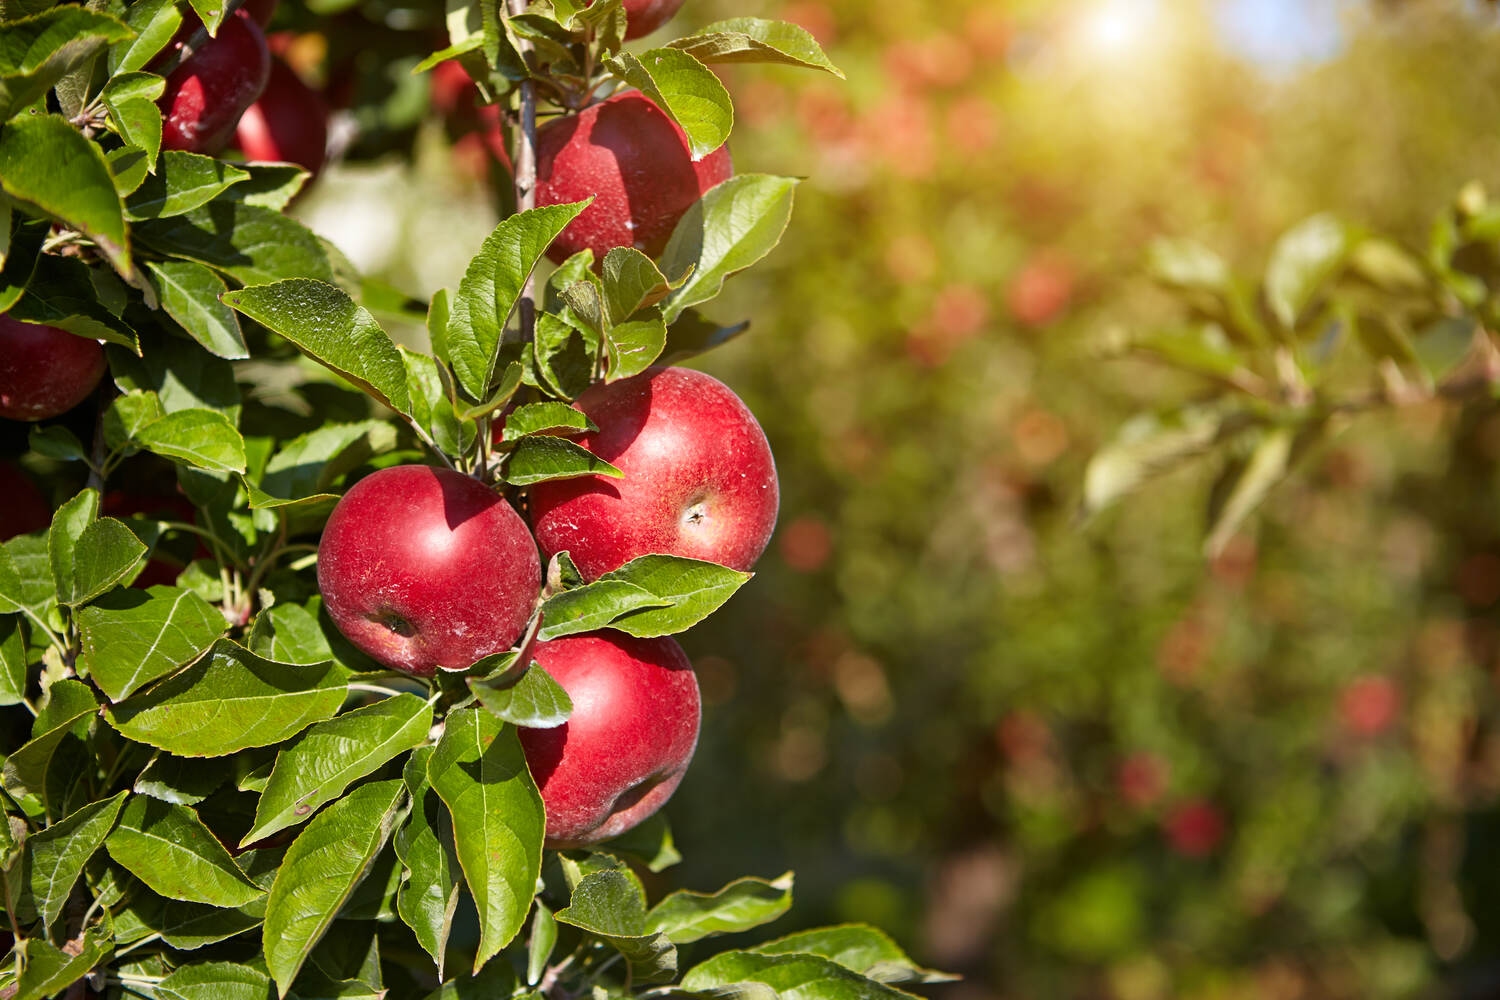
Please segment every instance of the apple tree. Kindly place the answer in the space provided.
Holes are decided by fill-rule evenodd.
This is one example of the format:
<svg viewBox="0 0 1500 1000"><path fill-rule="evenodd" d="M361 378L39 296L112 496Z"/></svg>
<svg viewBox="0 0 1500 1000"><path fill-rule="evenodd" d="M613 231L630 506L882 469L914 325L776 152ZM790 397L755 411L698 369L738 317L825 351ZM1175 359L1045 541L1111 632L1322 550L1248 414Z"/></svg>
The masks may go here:
<svg viewBox="0 0 1500 1000"><path fill-rule="evenodd" d="M734 106L712 65L769 61L839 74L810 34L789 24L737 17L655 48L623 47L673 16L671 1L455 0L444 10L339 0L303 9L239 0L103 0L82 5L0 0L0 429L19 457L0 466L0 712L4 712L0 892L8 954L0 968L0 997L277 997L716 996L898 999L905 984L938 981L874 927L844 924L723 951L699 942L768 924L791 906L791 874L649 899L645 883L679 858L661 808L690 762L699 729L697 682L675 640L743 587L775 523L777 488L769 446L749 410L716 379L672 366L742 333L695 310L777 244L792 209L793 178L733 173L727 149ZM409 143L398 98L431 76L491 154L509 211L447 290L421 302L360 276L342 253L283 211L333 156ZM415 69L381 89L351 70L320 94L289 65L286 46L261 26L319 30L334 53ZM425 351L396 342L377 316L425 323ZM330 130L325 103L344 107Z"/></svg>

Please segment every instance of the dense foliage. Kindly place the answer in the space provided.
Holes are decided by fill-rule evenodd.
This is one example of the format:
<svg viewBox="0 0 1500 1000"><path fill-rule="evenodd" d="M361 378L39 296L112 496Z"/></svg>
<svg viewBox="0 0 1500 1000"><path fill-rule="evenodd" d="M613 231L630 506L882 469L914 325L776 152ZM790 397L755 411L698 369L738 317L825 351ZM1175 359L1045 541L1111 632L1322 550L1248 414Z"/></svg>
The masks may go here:
<svg viewBox="0 0 1500 1000"><path fill-rule="evenodd" d="M650 553L587 575L557 551L522 606L527 633L511 651L390 671L366 637L341 634L317 590L318 533L343 492L404 464L444 465L469 490L521 506L539 483L622 472L572 439L597 428L572 402L592 385L610 385L717 345L745 328L713 326L693 309L776 245L790 215L793 179L743 172L690 199L667 224L657 261L629 245L579 250L541 281L533 273L551 244L592 200L536 206L534 114L581 109L621 85L649 94L697 158L721 147L732 125L732 101L708 64L764 61L838 72L804 29L750 18L725 21L669 45L628 51L622 2L449 5L449 12L341 3L273 15L417 74L462 61L470 115L488 115L498 162L517 164L515 203L447 290L419 303L360 276L331 245L283 212L310 178L297 164L218 159L239 111L268 86L268 50L241 3L141 1L76 6L17 0L0 5L0 363L0 395L25 471L9 465L0 564L0 702L5 713L0 895L9 937L0 990L13 1000L58 996L243 997L718 996L901 997L893 983L940 981L872 926L846 924L710 955L697 941L758 927L787 911L793 876L735 879L716 893L670 892L649 905L643 880L680 860L660 814L599 846L544 851L549 816L517 730L561 727L576 709L564 687L530 659L531 644L600 630L646 639L678 634L717 610L751 575L701 558ZM108 372L81 409L51 393L70 367L37 332L49 327L66 349L106 341ZM430 354L395 344L374 313L425 318ZM360 132L361 142L397 141L400 117L390 113ZM37 474L47 489L39 524L28 523ZM381 619L386 633L406 637L414 622Z"/></svg>

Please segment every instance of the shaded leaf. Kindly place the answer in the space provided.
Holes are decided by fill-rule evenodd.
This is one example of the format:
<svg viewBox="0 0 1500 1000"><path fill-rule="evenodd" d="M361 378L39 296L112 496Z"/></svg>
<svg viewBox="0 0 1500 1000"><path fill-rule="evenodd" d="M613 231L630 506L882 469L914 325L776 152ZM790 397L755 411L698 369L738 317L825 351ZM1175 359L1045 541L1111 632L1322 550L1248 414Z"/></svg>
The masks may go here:
<svg viewBox="0 0 1500 1000"><path fill-rule="evenodd" d="M247 748L275 744L336 713L345 696L344 670L330 661L312 664L290 664L265 659L224 638L193 666L146 691L107 709L105 719L126 737L186 757L219 757Z"/></svg>
<svg viewBox="0 0 1500 1000"><path fill-rule="evenodd" d="M139 795L131 797L120 816L118 824L105 843L111 858L163 897L222 907L239 907L261 896L263 892L235 864L229 853L191 808Z"/></svg>
<svg viewBox="0 0 1500 1000"><path fill-rule="evenodd" d="M325 934L342 905L348 900L389 838L405 789L399 779L364 784L317 816L290 846L269 893L263 936L265 964L284 997L311 950Z"/></svg>

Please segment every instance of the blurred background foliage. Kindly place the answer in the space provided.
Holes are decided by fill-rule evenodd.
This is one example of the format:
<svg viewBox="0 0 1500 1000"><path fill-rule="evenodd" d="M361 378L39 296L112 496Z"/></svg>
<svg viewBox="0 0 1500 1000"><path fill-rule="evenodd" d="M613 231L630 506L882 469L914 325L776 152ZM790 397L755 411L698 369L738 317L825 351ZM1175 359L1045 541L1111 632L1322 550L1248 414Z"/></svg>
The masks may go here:
<svg viewBox="0 0 1500 1000"><path fill-rule="evenodd" d="M1131 413L1194 398L1203 383L1114 353L1120 338L1177 322L1182 303L1146 277L1147 248L1158 237L1192 237L1244 272L1259 273L1279 233L1319 211L1423 250L1433 223L1471 179L1500 190L1500 22L1489 4L1454 0L926 0L889 6L849 0L689 0L672 33L730 15L782 16L817 33L849 81L750 66L725 74L737 106L736 169L806 175L784 244L711 307L715 319L754 321L750 334L704 362L746 398L772 439L783 483L781 525L754 583L689 641L707 702L698 760L668 811L686 861L664 878L700 889L745 873L799 872L796 921L866 920L888 927L923 961L966 974L944 997L1255 998L1493 996L1500 987L1500 736L1494 725L1500 642L1500 410L1492 400L1413 404L1362 415L1317 449L1212 560L1201 549L1215 466L1192 462L1084 523L1077 515L1087 461ZM483 148L431 113L426 78L407 75L420 52L384 53L341 31L286 36L286 50L328 78L348 156L296 210L362 267L412 296L452 283L497 216Z"/></svg>

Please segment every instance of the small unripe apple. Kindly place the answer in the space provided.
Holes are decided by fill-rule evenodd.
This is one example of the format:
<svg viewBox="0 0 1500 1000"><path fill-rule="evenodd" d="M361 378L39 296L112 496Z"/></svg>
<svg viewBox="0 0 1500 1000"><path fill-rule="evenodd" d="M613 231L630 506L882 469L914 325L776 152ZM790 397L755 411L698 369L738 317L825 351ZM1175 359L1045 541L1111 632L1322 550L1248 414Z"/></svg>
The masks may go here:
<svg viewBox="0 0 1500 1000"><path fill-rule="evenodd" d="M100 342L54 327L17 321L6 315L0 315L0 417L14 420L33 421L51 418L69 410L84 400L98 384L107 368Z"/></svg>
<svg viewBox="0 0 1500 1000"><path fill-rule="evenodd" d="M539 129L537 139L537 204L541 206L577 202L595 195L595 201L564 229L547 253L558 262L587 247L599 262L612 247L635 247L654 259L660 256L681 216L708 190L733 175L728 147L720 147L694 163L685 133L658 106L640 92L624 92L575 114L555 119Z"/></svg>
<svg viewBox="0 0 1500 1000"><path fill-rule="evenodd" d="M566 549L584 577L590 581L642 554L663 553L707 560L747 571L763 552L774 530L779 502L777 475L769 444L753 414L731 390L709 375L681 367L656 367L630 379L592 385L575 403L599 429L575 439L585 448L621 469L624 479L591 476L540 483L531 489L531 518L537 541L546 557Z"/></svg>
<svg viewBox="0 0 1500 1000"><path fill-rule="evenodd" d="M50 525L52 514L51 508L35 484L12 462L0 462L0 542L46 528Z"/></svg>
<svg viewBox="0 0 1500 1000"><path fill-rule="evenodd" d="M567 692L574 707L569 721L556 728L518 730L522 745L545 804L547 845L556 848L592 844L624 833L656 812L676 790L695 752L700 720L700 694L692 666L678 644L669 638L637 639L609 631L536 643L532 658Z"/></svg>
<svg viewBox="0 0 1500 1000"><path fill-rule="evenodd" d="M268 81L263 93L242 115L236 128L236 143L249 160L291 162L303 167L316 176L325 162L328 109L319 93L307 85L287 63L279 58L273 58Z"/></svg>
<svg viewBox="0 0 1500 1000"><path fill-rule="evenodd" d="M270 55L261 26L241 10L221 23L216 36L208 39L167 76L165 91L157 102L164 115L162 148L208 154L218 153L228 143L243 112L263 93L270 74ZM179 51L193 35L197 26L185 24L167 52Z"/></svg>
<svg viewBox="0 0 1500 1000"><path fill-rule="evenodd" d="M541 572L536 548L519 515L494 491L457 471L402 465L377 471L358 482L339 502L326 523L318 549L318 580L326 608L337 627L354 645L385 666L418 676L430 676L438 669L462 670L486 655L507 650L523 632L539 594Z"/></svg>

